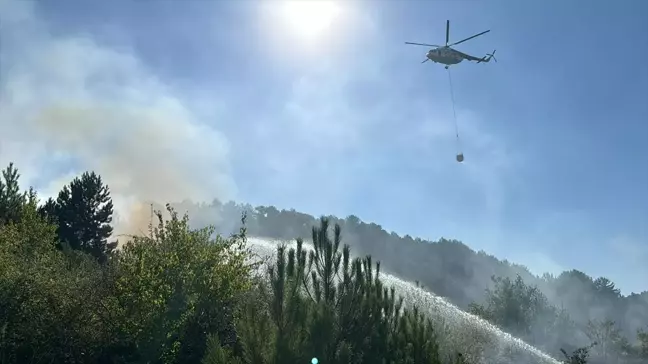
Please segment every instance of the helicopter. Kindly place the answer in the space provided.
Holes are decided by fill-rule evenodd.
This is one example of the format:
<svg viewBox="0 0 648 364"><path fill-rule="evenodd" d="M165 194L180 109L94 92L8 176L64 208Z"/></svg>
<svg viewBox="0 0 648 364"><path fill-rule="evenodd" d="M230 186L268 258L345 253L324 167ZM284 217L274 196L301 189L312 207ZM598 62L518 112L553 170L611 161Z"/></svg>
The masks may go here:
<svg viewBox="0 0 648 364"><path fill-rule="evenodd" d="M464 60L475 61L478 63L484 62L488 62L492 59L496 62L498 61L494 58L495 50L491 53L481 58L472 56L464 53L452 48L451 47L490 32L490 29L457 42L449 44L449 33L450 23L447 19L446 28L446 41L445 46L421 43L405 42L405 44L412 45L417 45L421 46L434 47L434 49L429 50L426 55L426 59L420 63L424 63L430 60L436 63L444 64L446 69L448 69L450 65L458 64Z"/></svg>

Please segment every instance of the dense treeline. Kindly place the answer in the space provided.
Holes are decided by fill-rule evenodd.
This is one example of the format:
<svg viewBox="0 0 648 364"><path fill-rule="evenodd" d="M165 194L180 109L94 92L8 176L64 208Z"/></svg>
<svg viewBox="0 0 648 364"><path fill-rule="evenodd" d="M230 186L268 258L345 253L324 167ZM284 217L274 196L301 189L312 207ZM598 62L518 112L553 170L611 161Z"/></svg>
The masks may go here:
<svg viewBox="0 0 648 364"><path fill-rule="evenodd" d="M557 276L545 275L539 278L531 273L523 266L500 260L482 251L476 252L459 241L443 239L433 242L385 231L379 224L362 222L358 217L352 215L344 219L328 216L331 222L341 225L345 232L346 241L351 245L353 252L360 255L369 254L381 260L387 270L407 279L419 281L439 295L446 297L459 306L465 308L482 298L484 290L492 286L490 276L514 278L518 275L528 284L539 288L553 304L567 308L578 307L578 314L574 311L575 319L586 322L595 312L613 319L629 333L648 324L648 291L622 296L609 279L602 277L594 279L577 270L567 271ZM231 224L231 216L238 216L243 212L248 212L248 230L251 235L282 239L289 239L309 233L310 227L318 220L312 216L291 210L280 210L272 206L255 207L231 202L225 204L215 201L209 205L195 205L187 202L175 205L191 212L191 216L220 216L224 219L217 228L228 229Z"/></svg>
<svg viewBox="0 0 648 364"><path fill-rule="evenodd" d="M565 309L560 309L550 304L546 296L536 287L526 285L519 275L514 281L509 278L493 278L495 288L487 290L485 304L472 303L470 307L471 312L486 319L508 332L553 354L557 354L554 348L575 348L579 346L587 346L590 357L590 363L603 364L615 363L632 364L646 363L648 359L648 337L644 331L638 330L635 342L631 342L621 331L613 320L589 320L585 326L581 326L573 320Z"/></svg>
<svg viewBox="0 0 648 364"><path fill-rule="evenodd" d="M17 170L10 165L0 182L0 315L0 363L150 363L201 362L209 334L217 335L225 341L235 335L235 303L251 286L251 271L244 246L244 236L213 237L210 229L190 230L187 221L174 214L169 221L162 221L148 236L134 237L118 251L107 241L112 210L108 189L94 173L87 173L73 181L63 189L56 200L52 199L39 206L35 191L19 192Z"/></svg>
<svg viewBox="0 0 648 364"><path fill-rule="evenodd" d="M379 280L379 264L374 267L371 258L351 259L349 247L341 245L341 230L337 225L331 239L326 219L311 231L315 249L307 253L299 239L295 248L278 247L276 260L268 263L268 279L253 275L258 265L245 247L246 235L244 228L230 238L214 237L212 228L190 229L186 215L182 218L168 205L169 219L165 220L159 211L157 227L151 226L149 236L134 236L119 249L109 242L112 205L108 188L95 173L85 173L63 188L56 199L50 199L40 205L35 191L21 192L18 185L19 172L10 164L0 185L0 363L277 363L306 363L315 356L323 363L466 363L461 355L443 356L431 321L415 309L404 309L402 300Z"/></svg>
<svg viewBox="0 0 648 364"><path fill-rule="evenodd" d="M381 262L384 270L411 281L417 281L434 293L446 298L463 309L481 314L505 330L555 355L560 355L559 348L578 348L598 342L590 351L595 357L594 361L611 362L633 362L646 360L648 321L648 291L623 296L611 281L605 277L593 278L577 270L566 271L557 276L546 274L541 277L535 276L523 266L500 260L482 251L476 252L459 241L443 239L433 242L385 231L379 224L362 222L358 217L352 215L344 219L328 216L331 222L340 225L345 232L345 239L356 256L370 255ZM247 227L250 235L285 240L307 235L311 226L318 221L313 216L292 210L280 210L272 206L258 206L214 201L210 204L195 204L185 202L174 205L197 217L196 223L200 226L202 218L218 218L216 225L220 231L231 231L233 218L244 212L248 214ZM500 318L487 315L482 308L495 307L494 297L506 297L515 297L508 304L516 309L500 310ZM526 295L526 301L536 303L521 307L524 302L522 294Z"/></svg>
<svg viewBox="0 0 648 364"><path fill-rule="evenodd" d="M294 231L294 236L311 236L314 249L308 251L300 238L294 247L279 246L275 258L266 263L267 272L246 247L248 229L259 229L259 216L245 217L239 231L226 238L216 234L211 226L192 230L186 214L182 218L168 205L169 220L157 211L158 224L150 227L148 236L134 236L117 246L110 240L113 208L108 188L97 174L85 173L63 188L57 197L40 203L35 190L20 191L18 171L10 164L0 180L0 363L236 363L255 364L306 363L316 356L320 363L466 363L480 358L469 350L460 354L442 336L443 332L415 306L406 307L397 293L380 279L380 266L369 258L352 258L349 245L342 245L341 224L330 224L331 220L309 221L309 231ZM471 309L502 327L526 335L534 331L519 325L523 316L531 326L541 315L536 315L537 289L525 285L521 279L497 278L494 290L488 292L483 304L474 304ZM598 337L593 348L566 348L566 363L585 363L590 351L606 342ZM634 356L647 355L646 335L640 334L640 346L628 345Z"/></svg>

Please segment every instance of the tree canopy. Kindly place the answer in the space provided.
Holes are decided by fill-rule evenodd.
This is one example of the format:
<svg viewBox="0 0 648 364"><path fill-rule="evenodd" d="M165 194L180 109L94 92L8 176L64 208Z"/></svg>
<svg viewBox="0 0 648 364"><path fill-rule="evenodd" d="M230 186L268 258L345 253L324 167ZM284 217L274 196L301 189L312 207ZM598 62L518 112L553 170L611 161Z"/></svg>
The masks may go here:
<svg viewBox="0 0 648 364"><path fill-rule="evenodd" d="M63 188L57 197L41 204L33 188L21 193L18 170L11 164L4 172L0 187L0 363L159 363L254 364L308 363L315 357L321 364L383 364L555 363L523 347L513 345L494 356L485 356L497 344L468 327L461 330L462 336L450 335L450 329L385 280L382 270L386 265L408 277L419 275L425 287L464 299L456 285L477 280L476 275L491 266L492 277L469 307L476 315L570 363L640 363L648 359L648 325L628 336L614 316L599 320L590 317L582 326L571 311L557 307L547 293L547 286L580 304L584 292L595 297L607 297L595 306L603 309L627 301L628 309L640 312L645 295L621 296L613 283L603 278L594 280L577 271L530 281L522 274L512 277L507 270L514 266L473 250L457 241L445 239L435 243L384 233L379 225L362 223L358 217L313 219L309 215L267 207L254 209L231 203L215 203L208 207L240 214L235 226L222 219L214 226L193 227L187 214L179 215L177 206L166 205L167 219L157 210L157 223L148 236L132 236L117 249L110 240L113 209L109 189L95 172L86 172ZM275 257L264 262L250 253L248 234L266 236L273 234L287 241L277 246ZM409 254L409 264L398 266L386 256ZM215 233L226 224L238 227L227 236ZM420 260L432 253L440 255L430 262ZM377 260L367 251L374 251L387 259ZM529 356L522 360L514 350L523 350Z"/></svg>
<svg viewBox="0 0 648 364"><path fill-rule="evenodd" d="M93 172L86 172L74 179L60 191L56 200L50 197L40 209L40 213L57 226L58 241L75 250L81 250L90 254L101 261L105 261L108 254L114 250L116 243L108 243L107 239L111 236L113 229L110 223L112 222L113 206L108 186L104 185L100 177Z"/></svg>

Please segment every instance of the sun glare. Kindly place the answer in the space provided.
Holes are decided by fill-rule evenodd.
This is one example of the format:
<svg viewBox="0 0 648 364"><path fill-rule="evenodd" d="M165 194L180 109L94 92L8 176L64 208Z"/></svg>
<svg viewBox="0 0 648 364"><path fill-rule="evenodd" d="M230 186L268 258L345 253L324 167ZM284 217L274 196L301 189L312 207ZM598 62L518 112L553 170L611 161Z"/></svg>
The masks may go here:
<svg viewBox="0 0 648 364"><path fill-rule="evenodd" d="M311 39L318 36L322 33L328 30L339 13L341 8L334 1L324 0L289 0L284 3L283 14L287 23L297 35L303 37Z"/></svg>

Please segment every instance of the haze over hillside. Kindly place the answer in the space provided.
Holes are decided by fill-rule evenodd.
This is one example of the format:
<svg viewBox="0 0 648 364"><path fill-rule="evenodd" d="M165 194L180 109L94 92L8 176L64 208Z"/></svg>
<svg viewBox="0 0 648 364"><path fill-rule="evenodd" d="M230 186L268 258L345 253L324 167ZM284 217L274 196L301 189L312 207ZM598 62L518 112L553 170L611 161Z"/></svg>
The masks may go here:
<svg viewBox="0 0 648 364"><path fill-rule="evenodd" d="M648 168L648 111L648 76L643 59L648 56L648 1L631 0L623 7L594 1L584 13L581 5L568 3L547 7L545 3L491 4L452 2L339 2L316 10L284 2L193 2L180 6L173 2L118 0L112 2L0 0L0 167L14 163L20 171L20 192L33 185L41 200L38 215L58 227L56 245L78 231L61 232L62 203L43 204L84 171L94 171L109 188L114 207L113 238L128 240L124 234L146 235L151 218L150 200L160 209L169 201L181 212L187 211L195 229L212 224L223 234L239 231L241 213L248 212L248 234L281 240L310 237L319 215L329 215L356 256L371 255L387 271L429 290L558 356L560 348L576 349L600 340L610 344L592 349L599 361L613 355L635 358L648 328ZM47 277L50 268L61 278L49 292L46 279L24 286L64 301L68 294L85 309L73 282L86 274L90 288L105 271L101 268L68 272L61 252L50 249L42 221L22 219L21 203L5 198L2 219L24 223L18 233L10 223L2 226L5 241L37 241L48 265L42 268L8 244L1 257L14 269L2 271L5 287L21 287L30 276ZM478 56L497 48L499 63L477 64L465 62L451 68L458 118L454 120L447 73L439 64L420 64L425 49L404 48L404 40L442 42L445 20L451 19L453 40L490 28L491 32L460 48ZM511 293L507 306L523 310L524 326L496 309L499 298ZM47 316L40 305L23 316L41 315L44 333L51 333L64 316ZM600 52L583 60L603 43L635 52L619 66L616 52ZM11 343L40 339L29 334L32 327L22 325ZM107 289L107 303L127 297ZM116 333L102 326L91 332L109 336ZM108 255L78 248L104 262ZM41 296L25 294L27 302L41 302ZM460 165L453 157L463 151L467 160ZM80 318L75 336L87 329ZM454 122L459 126L460 140L455 137ZM18 198L8 187L1 193ZM149 333L163 333L151 324ZM129 337L129 345L142 339Z"/></svg>
<svg viewBox="0 0 648 364"><path fill-rule="evenodd" d="M553 303L590 318L601 318L601 306L608 304L595 297L585 297L587 288L595 289L594 281L599 277L589 277L584 273L570 269L555 275L534 275L520 263L501 260L485 251L476 251L463 243L455 240L442 239L434 242L386 231L378 224L371 222L363 222L359 217L352 215L345 218L328 216L332 221L340 224L344 230L344 241L350 245L355 254L361 256L368 254L383 262L384 269L410 281L419 281L438 295L446 297L463 308L482 297L485 289L491 286L491 276L515 278L519 274L529 284L538 285ZM247 213L247 227L250 235L280 240L292 240L298 237L309 237L311 227L317 222L317 218L294 210L279 209L273 206L254 207L248 204L224 203L215 201L210 204L196 204L186 202L171 204L180 211L189 213L196 228L210 224L214 225L220 233L227 234L237 231L240 224L240 215ZM622 295L616 287L611 287L617 296L628 300L628 304L623 304L624 310L629 310L628 317L623 313L615 313L617 321L629 324L632 332L648 323L648 290ZM582 303L592 299L592 312L583 309ZM605 290L604 277L600 278L598 289ZM574 296L570 298L561 296L565 294ZM579 302L569 302L578 297ZM639 307L633 307L639 302ZM562 282L556 280L561 277Z"/></svg>
<svg viewBox="0 0 648 364"><path fill-rule="evenodd" d="M65 0L55 3L2 0L2 90L0 162L20 164L25 182L53 195L74 174L93 168L110 183L119 212L125 215L133 201L230 200L293 208L315 214L356 215L402 233L435 239L445 236L469 243L473 247L528 266L536 275L576 268L594 276L609 276L625 294L646 289L648 199L646 162L645 98L648 82L637 57L620 69L603 55L582 64L577 44L607 40L640 54L645 51L644 2L630 1L635 10L598 4L584 18L579 7L567 4L549 12L540 4L510 7L480 5L416 3L404 8L391 1L368 7L359 3L342 7L321 33L294 30L303 23L288 21L282 11L250 2L197 3L180 8L170 3L145 3L121 0L96 7L80 0ZM487 29L491 32L465 44L465 51L479 54L499 48L500 63L458 65L453 73L461 141L467 160L462 166L453 160L456 148L446 71L441 68L418 64L421 50L408 48L401 42L442 40L446 18L452 20L452 39ZM549 54L566 55L558 73ZM557 45L553 39L569 35L574 42ZM599 18L618 22L618 26L600 27ZM590 247L587 259L575 259ZM627 154L638 158L626 165ZM575 153L583 159L564 158ZM589 85L594 73L598 84Z"/></svg>

